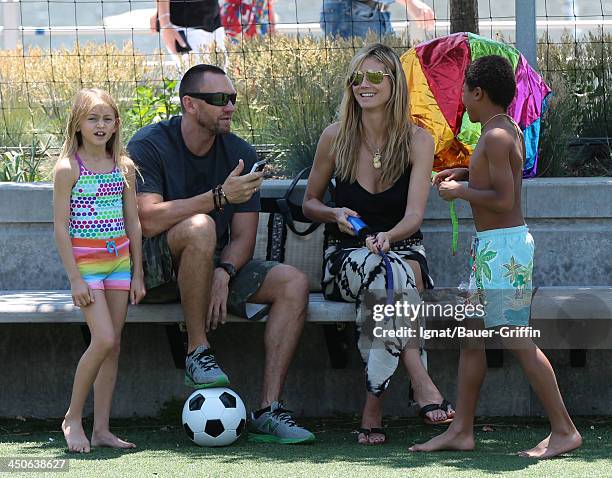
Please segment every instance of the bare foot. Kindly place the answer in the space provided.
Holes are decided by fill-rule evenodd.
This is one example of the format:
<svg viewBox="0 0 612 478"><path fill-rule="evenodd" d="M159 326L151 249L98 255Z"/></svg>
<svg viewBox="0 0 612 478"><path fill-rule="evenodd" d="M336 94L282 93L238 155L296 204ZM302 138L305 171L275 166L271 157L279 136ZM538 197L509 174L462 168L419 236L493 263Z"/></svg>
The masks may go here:
<svg viewBox="0 0 612 478"><path fill-rule="evenodd" d="M456 433L449 428L443 433L422 444L416 444L409 448L409 451L414 452L426 452L447 450L466 451L471 451L475 447L473 435L471 434Z"/></svg>
<svg viewBox="0 0 612 478"><path fill-rule="evenodd" d="M91 445L95 447L108 447L122 449L130 449L137 448L135 444L125 441L119 438L113 434L109 431L98 432L94 432L92 435Z"/></svg>
<svg viewBox="0 0 612 478"><path fill-rule="evenodd" d="M61 426L63 432L67 443L69 452L78 453L90 453L90 444L85 434L80 420L72 420L64 419Z"/></svg>
<svg viewBox="0 0 612 478"><path fill-rule="evenodd" d="M574 429L574 432L567 434L561 434L555 433L550 435L541 442L535 447L529 450L519 452L518 455L523 457L541 459L548 459L571 451L578 448L582 445L582 438L578 431Z"/></svg>
<svg viewBox="0 0 612 478"><path fill-rule="evenodd" d="M535 454L540 454L544 452L548 446L550 438L551 435L549 435L537 445L531 449L517 452L517 455L525 457L529 457Z"/></svg>

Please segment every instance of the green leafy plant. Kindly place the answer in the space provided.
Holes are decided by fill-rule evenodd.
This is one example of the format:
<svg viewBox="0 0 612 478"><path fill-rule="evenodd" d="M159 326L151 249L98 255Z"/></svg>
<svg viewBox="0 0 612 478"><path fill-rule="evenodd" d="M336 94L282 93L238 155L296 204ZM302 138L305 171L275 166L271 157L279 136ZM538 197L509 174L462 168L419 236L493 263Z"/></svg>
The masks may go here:
<svg viewBox="0 0 612 478"><path fill-rule="evenodd" d="M164 120L180 113L180 105L178 104L176 92L177 80L164 80L161 85L157 86L142 85L137 87L134 94L134 99L132 107L128 109L125 115L124 133L129 137L138 129L144 126Z"/></svg>
<svg viewBox="0 0 612 478"><path fill-rule="evenodd" d="M548 176L612 176L612 91L610 87L612 83L612 35L587 33L578 43L569 33L565 33L558 44L551 44L545 36L540 42L539 58L538 62L545 78L551 87L554 95L550 103L550 107L543 117L540 145L541 164L539 175Z"/></svg>
<svg viewBox="0 0 612 478"><path fill-rule="evenodd" d="M20 146L15 149L4 151L0 156L0 182L33 182L42 180L41 167L45 159L51 157L49 145L52 139L48 137L46 142L42 145L38 140L34 140L30 146Z"/></svg>

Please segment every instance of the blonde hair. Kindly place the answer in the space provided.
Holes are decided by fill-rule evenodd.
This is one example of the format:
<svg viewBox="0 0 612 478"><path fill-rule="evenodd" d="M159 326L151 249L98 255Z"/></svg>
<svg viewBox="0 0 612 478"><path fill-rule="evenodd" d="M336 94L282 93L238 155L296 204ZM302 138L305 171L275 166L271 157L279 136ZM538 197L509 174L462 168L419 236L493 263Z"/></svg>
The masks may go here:
<svg viewBox="0 0 612 478"><path fill-rule="evenodd" d="M97 88L84 88L77 93L66 125L64 139L59 158L74 157L77 152L78 147L82 145L82 136L80 131L78 131L81 123L93 108L99 104L103 104L109 106L113 110L117 124L117 129L106 143L106 151L110 154L118 168L124 178L124 182L128 185L127 178L128 165L132 163L123 147L120 133L121 121L119 111L115 101L109 93L104 90Z"/></svg>
<svg viewBox="0 0 612 478"><path fill-rule="evenodd" d="M398 56L392 49L379 43L364 46L351 60L345 82L344 92L339 113L339 130L332 146L332 153L335 157L335 174L340 180L354 182L357 174L358 155L362 142L361 108L355 98L351 84L352 75L361 65L366 58L374 58L383 64L391 82L392 88L391 95L386 105L386 123L385 128L388 132L388 138L381 152L382 157L381 176L382 183L390 184L395 183L406 170L410 162L412 122L409 113L409 98L406 78Z"/></svg>

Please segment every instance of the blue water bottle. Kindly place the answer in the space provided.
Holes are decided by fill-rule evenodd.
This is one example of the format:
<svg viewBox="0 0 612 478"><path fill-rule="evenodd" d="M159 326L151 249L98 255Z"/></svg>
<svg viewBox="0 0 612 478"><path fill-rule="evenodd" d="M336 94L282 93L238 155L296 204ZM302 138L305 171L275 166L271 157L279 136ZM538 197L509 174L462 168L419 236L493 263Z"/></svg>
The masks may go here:
<svg viewBox="0 0 612 478"><path fill-rule="evenodd" d="M364 238L368 235L372 233L371 228L364 223L361 219L355 216L347 216L347 220L351 225L356 234L360 238Z"/></svg>

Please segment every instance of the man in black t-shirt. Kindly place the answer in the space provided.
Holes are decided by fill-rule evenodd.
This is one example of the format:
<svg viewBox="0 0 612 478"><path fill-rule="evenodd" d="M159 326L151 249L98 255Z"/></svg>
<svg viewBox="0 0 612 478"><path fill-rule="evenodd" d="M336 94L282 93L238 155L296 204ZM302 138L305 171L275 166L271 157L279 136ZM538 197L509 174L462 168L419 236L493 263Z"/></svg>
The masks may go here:
<svg viewBox="0 0 612 478"><path fill-rule="evenodd" d="M250 425L256 439L269 442L296 443L314 440L314 435L296 424L279 401L286 373L296 348L306 315L308 296L308 280L304 273L292 267L274 262L253 259L260 207L259 193L263 172L249 172L257 159L253 147L229 131L236 98L235 89L223 70L211 65L197 65L188 70L181 81L179 93L183 115L142 128L129 142L128 150L140 173L137 182L138 206L143 235L143 262L148 301L163 302L180 298L187 327L188 341L185 376L186 383L196 388L218 387L229 384L229 380L216 361L206 334L225 322L227 312L246 317L246 303L270 304L265 335L266 359L260 409L252 414Z"/></svg>

